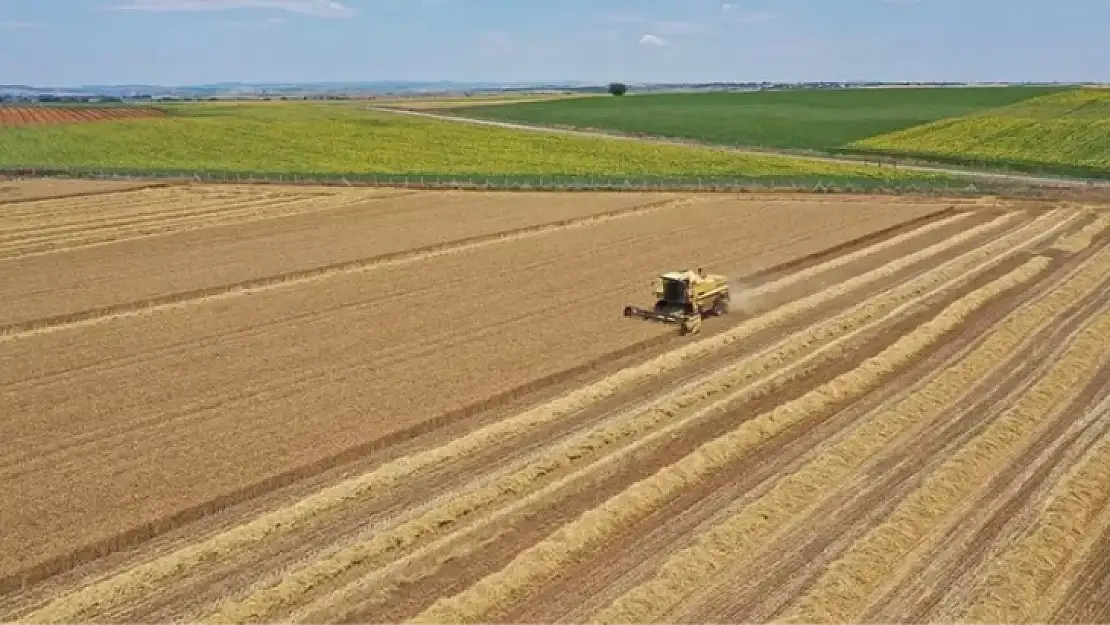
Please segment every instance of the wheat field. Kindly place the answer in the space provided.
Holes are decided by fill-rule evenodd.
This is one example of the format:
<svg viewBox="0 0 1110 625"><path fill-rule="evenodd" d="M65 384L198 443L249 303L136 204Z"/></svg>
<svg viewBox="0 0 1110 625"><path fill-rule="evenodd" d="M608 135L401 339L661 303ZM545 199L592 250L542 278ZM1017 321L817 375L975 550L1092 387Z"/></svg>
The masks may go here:
<svg viewBox="0 0 1110 625"><path fill-rule="evenodd" d="M0 620L23 622L414 622L1097 622L1110 616L1110 284L1110 208L1076 203L864 196L502 193L198 184L100 189L95 195L68 195L12 180L0 200L0 564ZM731 314L706 320L701 335L680 337L674 327L621 318L624 304L650 304L650 281L662 270L700 267L731 277Z"/></svg>

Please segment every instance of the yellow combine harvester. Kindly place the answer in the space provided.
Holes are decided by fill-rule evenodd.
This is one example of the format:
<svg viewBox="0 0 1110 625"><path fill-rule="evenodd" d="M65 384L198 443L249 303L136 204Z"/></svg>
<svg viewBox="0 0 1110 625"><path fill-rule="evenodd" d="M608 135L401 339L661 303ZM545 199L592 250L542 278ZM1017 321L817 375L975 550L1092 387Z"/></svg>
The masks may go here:
<svg viewBox="0 0 1110 625"><path fill-rule="evenodd" d="M700 331L702 319L707 316L718 316L728 313L730 297L727 279L719 275L706 275L700 267L696 272L687 270L669 272L661 274L653 292L657 300L653 309L649 310L627 305L624 310L624 317L639 317L644 319L681 324L682 335L694 334Z"/></svg>

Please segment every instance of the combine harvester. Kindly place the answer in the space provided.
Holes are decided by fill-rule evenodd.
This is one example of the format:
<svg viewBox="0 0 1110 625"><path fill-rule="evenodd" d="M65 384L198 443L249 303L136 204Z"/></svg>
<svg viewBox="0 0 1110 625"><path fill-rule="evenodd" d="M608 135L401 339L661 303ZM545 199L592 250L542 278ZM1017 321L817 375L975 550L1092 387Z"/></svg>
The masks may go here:
<svg viewBox="0 0 1110 625"><path fill-rule="evenodd" d="M635 317L667 323L679 323L682 335L695 334L700 331L702 319L708 316L719 316L728 313L730 297L727 279L719 275L706 275L700 267L696 272L688 270L667 272L660 275L659 280L655 285L654 293L657 300L652 311L628 305L624 309L624 317Z"/></svg>

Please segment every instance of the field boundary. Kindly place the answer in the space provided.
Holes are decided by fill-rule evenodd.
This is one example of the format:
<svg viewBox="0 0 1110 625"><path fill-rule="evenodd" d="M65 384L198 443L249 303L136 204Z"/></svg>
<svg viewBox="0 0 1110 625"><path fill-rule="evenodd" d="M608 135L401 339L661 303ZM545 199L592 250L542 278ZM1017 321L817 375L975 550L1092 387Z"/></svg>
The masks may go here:
<svg viewBox="0 0 1110 625"><path fill-rule="evenodd" d="M976 159L934 161L929 154L910 154L861 149L827 150L770 148L757 146L717 144L660 135L625 133L613 130L501 121L470 117L453 110L450 114L393 106L369 107L371 111L436 119L443 121L500 127L509 129L659 144L701 148L753 155L776 156L828 163L865 165L880 169L887 167L894 171L929 173L960 178L1000 181L1036 186L1093 187L1110 187L1110 173L1094 178L1068 176L1062 171L1054 171L1051 165L1044 165L1040 171L1028 171L1033 167L1014 162ZM1071 174L1090 173L1080 169L1067 169Z"/></svg>
<svg viewBox="0 0 1110 625"><path fill-rule="evenodd" d="M172 184L197 183L302 186L379 187L427 190L538 192L552 192L769 193L804 193L906 195L973 197L989 194L1025 197L1036 196L1049 189L1072 189L1075 185L1029 184L995 181L969 181L963 186L956 177L944 179L823 175L793 176L725 177L652 177L498 174L269 172L206 170L175 170L44 166L24 165L0 168L0 179L34 179L55 178L124 181L148 181Z"/></svg>
<svg viewBox="0 0 1110 625"><path fill-rule="evenodd" d="M1110 171L1095 167L1080 165L1055 164L1031 160L992 158L981 156L963 156L926 151L916 152L859 147L846 147L829 150L828 154L841 158L847 162L871 162L875 159L887 158L887 163L910 164L929 164L948 167L965 168L969 171L984 172L996 172L1014 175L1029 175L1038 178L1045 176L1059 177L1066 180L1085 181L1093 186L1102 181L1110 180Z"/></svg>

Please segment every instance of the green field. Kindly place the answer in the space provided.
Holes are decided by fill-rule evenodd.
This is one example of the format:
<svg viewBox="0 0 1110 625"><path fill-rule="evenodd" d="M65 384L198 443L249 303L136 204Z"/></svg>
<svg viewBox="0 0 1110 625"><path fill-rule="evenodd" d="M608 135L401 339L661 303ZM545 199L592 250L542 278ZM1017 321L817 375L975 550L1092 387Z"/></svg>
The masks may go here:
<svg viewBox="0 0 1110 625"><path fill-rule="evenodd" d="M715 144L788 149L836 150L863 139L948 118L964 116L977 111L1004 106L1060 90L1046 87L994 87L990 88L919 88L783 91L641 95L618 97L573 99L459 109L453 113L470 117L544 125L597 129L624 133L688 139Z"/></svg>
<svg viewBox="0 0 1110 625"><path fill-rule="evenodd" d="M1099 176L1110 176L1110 89L1083 89L1041 97L959 118L946 120L858 141L850 147L890 154L922 157L953 163L979 165L1003 165L1019 169Z"/></svg>
<svg viewBox="0 0 1110 625"><path fill-rule="evenodd" d="M752 156L691 147L651 145L601 139L548 135L377 113L350 106L307 103L272 103L252 105L195 104L167 106L170 117L119 122L9 128L0 130L0 166L94 168L316 174L383 174L496 176L519 175L595 177L748 178L788 178L821 177L832 181L856 178L914 180L942 180L935 176L902 173L862 166L820 163L774 156Z"/></svg>

